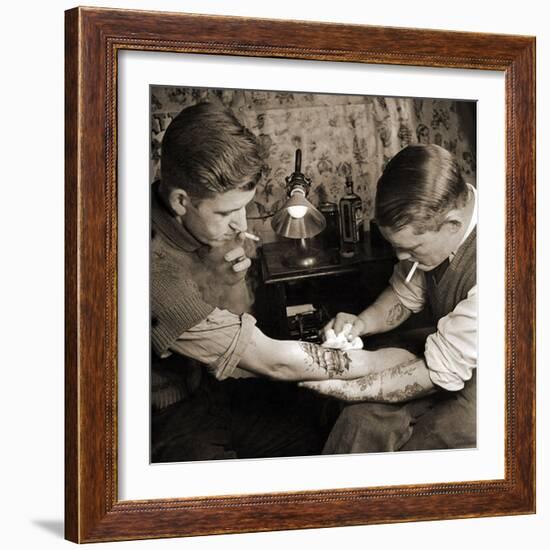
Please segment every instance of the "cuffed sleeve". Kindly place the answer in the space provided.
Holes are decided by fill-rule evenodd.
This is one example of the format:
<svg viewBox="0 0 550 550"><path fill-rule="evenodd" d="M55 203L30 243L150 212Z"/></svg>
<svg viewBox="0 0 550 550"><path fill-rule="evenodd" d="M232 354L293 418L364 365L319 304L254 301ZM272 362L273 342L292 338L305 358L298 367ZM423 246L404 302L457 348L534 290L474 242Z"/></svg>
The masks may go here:
<svg viewBox="0 0 550 550"><path fill-rule="evenodd" d="M221 380L230 377L234 372L252 337L256 321L254 317L246 313L238 315L225 310L215 308L206 319L182 334L177 339L171 346L171 350L199 361L207 365L216 378Z"/></svg>
<svg viewBox="0 0 550 550"><path fill-rule="evenodd" d="M458 303L454 310L439 320L437 328L437 332L429 336L426 341L425 352L425 357L432 382L438 386L451 391L458 391L464 387L464 383L472 377L473 369L477 367L477 286L473 286L465 299Z"/></svg>

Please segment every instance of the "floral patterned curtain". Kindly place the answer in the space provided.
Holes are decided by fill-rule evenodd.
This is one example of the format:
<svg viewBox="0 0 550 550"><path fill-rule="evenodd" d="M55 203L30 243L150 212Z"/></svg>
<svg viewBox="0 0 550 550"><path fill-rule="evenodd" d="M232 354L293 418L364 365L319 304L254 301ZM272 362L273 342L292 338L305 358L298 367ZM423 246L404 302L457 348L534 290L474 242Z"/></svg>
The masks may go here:
<svg viewBox="0 0 550 550"><path fill-rule="evenodd" d="M218 102L231 109L242 123L258 137L264 162L262 175L254 201L249 206L248 213L252 230L261 235L265 243L277 239L270 226L271 217L285 201L285 179L294 169L295 149L302 149L302 171L313 180L309 198L316 205L323 201L337 202L344 193L346 176L352 176L355 192L362 198L365 222L373 217L373 204L377 181L388 160L406 145L417 143L433 143L443 146L456 156L467 181L475 185L475 123L468 126L463 119L462 113L473 113L474 104L454 100L341 95L281 92L207 89L156 86L152 88L151 102L152 154L152 181L159 178L162 135L170 122L184 107L203 101Z"/></svg>

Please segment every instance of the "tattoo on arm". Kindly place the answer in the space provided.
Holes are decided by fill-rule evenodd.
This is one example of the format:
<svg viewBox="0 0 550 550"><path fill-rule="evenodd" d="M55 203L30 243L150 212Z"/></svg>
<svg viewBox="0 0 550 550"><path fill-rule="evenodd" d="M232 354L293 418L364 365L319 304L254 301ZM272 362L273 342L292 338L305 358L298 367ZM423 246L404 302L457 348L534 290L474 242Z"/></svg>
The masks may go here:
<svg viewBox="0 0 550 550"><path fill-rule="evenodd" d="M393 379L401 377L407 375L413 375L417 367L416 366L417 363L422 361L422 359L418 357L415 357L410 359L387 370L389 377Z"/></svg>
<svg viewBox="0 0 550 550"><path fill-rule="evenodd" d="M384 401L391 403L404 402L430 391L430 387L425 387L417 381L413 381L409 384L405 384L402 388L391 391L387 391L384 396ZM418 358L414 358L406 362L396 366L383 373L390 379L399 379L403 380L405 376L414 376L417 368L418 368L418 362L423 360Z"/></svg>
<svg viewBox="0 0 550 550"><path fill-rule="evenodd" d="M325 372L329 379L340 376L349 371L351 361L348 355L343 351L328 348L324 348L315 344L300 341L300 345L307 357L306 362L306 369L310 371L314 371L320 368Z"/></svg>
<svg viewBox="0 0 550 550"><path fill-rule="evenodd" d="M387 391L386 382L393 379L404 379L404 377L413 377L418 366L418 362L423 360L416 357L384 371L370 374L354 380L346 381L347 392L341 389L340 394L334 396L349 400L365 400L379 402L394 403L398 403L407 401L429 392L429 388L425 387L417 381L412 380L411 383L407 383L401 388Z"/></svg>
<svg viewBox="0 0 550 550"><path fill-rule="evenodd" d="M397 303L391 307L387 315L386 322L387 326L393 326L399 322L403 318L407 311L407 310L401 303Z"/></svg>
<svg viewBox="0 0 550 550"><path fill-rule="evenodd" d="M403 389L390 392L386 393L386 400L391 403L395 403L407 401L413 398L426 391L427 390L423 386L416 382L415 383L406 385Z"/></svg>

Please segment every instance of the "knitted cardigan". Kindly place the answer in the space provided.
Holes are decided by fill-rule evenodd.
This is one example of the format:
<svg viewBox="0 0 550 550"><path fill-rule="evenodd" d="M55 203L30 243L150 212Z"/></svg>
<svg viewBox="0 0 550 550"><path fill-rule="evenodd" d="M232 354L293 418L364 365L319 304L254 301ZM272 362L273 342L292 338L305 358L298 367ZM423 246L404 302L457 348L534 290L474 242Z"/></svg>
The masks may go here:
<svg viewBox="0 0 550 550"><path fill-rule="evenodd" d="M438 282L428 273L426 274L427 290L427 298L436 324L443 317L453 311L460 301L466 299L468 293L476 284L476 229L475 227L466 240L458 250L455 256Z"/></svg>

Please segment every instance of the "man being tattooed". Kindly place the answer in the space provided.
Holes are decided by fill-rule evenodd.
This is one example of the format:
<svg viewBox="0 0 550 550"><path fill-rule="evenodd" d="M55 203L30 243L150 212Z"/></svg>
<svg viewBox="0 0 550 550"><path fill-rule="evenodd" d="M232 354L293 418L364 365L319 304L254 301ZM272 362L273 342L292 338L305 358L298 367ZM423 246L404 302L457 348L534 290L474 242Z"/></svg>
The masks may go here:
<svg viewBox="0 0 550 550"><path fill-rule="evenodd" d="M363 403L347 406L342 412L325 445L324 454L474 447L476 443L475 371L477 364L476 210L476 190L463 180L454 158L443 148L433 145L418 145L405 148L392 159L379 180L375 204L375 215L382 234L394 247L398 260L388 286L371 306L358 315L339 313L324 329L340 333L346 323L352 325L348 339L391 331L415 313L429 306L436 329L426 338L423 356L417 357L398 349L381 349L368 355L369 374L354 380L330 380L323 382L307 382L300 385L346 401Z"/></svg>
<svg viewBox="0 0 550 550"><path fill-rule="evenodd" d="M287 382L358 378L368 374L368 351L341 352L302 342L275 340L262 333L250 311L252 301L246 275L251 263L246 250L247 228L246 207L253 199L264 163L256 137L243 126L233 113L215 104L202 103L183 109L168 126L162 141L161 178L151 186L151 262L150 267L152 376L151 456L152 462L293 456L319 454L339 407L334 402Z"/></svg>

